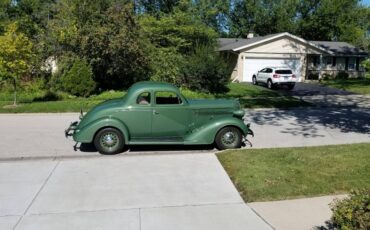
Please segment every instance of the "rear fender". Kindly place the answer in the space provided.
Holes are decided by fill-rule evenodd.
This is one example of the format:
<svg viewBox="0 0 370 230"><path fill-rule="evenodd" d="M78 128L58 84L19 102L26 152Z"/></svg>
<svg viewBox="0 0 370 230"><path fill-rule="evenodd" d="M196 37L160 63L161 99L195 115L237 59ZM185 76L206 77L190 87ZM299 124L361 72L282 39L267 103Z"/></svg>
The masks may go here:
<svg viewBox="0 0 370 230"><path fill-rule="evenodd" d="M125 142L126 143L128 143L129 137L129 133L127 128L125 124L119 120L114 118L107 117L103 117L96 120L92 122L81 128L77 127L73 135L73 139L77 142L85 143L89 143L93 142L94 137L97 131L101 129L106 127L110 127L115 128L121 131L124 136Z"/></svg>
<svg viewBox="0 0 370 230"><path fill-rule="evenodd" d="M200 127L193 130L192 131L189 135L185 137L185 139L184 143L187 144L211 144L213 143L218 132L224 127L229 126L233 126L239 128L242 133L243 136L250 134L248 125L247 125L241 120L234 117L227 117L229 118L224 118L217 120L213 120L210 122Z"/></svg>

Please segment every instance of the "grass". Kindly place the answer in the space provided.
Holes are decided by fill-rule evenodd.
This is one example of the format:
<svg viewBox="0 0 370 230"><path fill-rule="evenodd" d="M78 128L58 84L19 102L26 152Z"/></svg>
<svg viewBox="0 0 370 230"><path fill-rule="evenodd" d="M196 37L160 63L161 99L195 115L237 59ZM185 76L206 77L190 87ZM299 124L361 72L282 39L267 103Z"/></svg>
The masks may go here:
<svg viewBox="0 0 370 230"><path fill-rule="evenodd" d="M370 188L370 143L365 144L360 144L329 146L293 148L259 149L248 149L228 151L217 154L220 161L245 201L266 201L318 196L332 194L337 194L346 193L353 189L360 188Z"/></svg>
<svg viewBox="0 0 370 230"><path fill-rule="evenodd" d="M368 74L365 78L353 79L346 79L342 80L340 79L334 80L336 79L322 81L322 85L323 84L327 86L336 88L356 93L361 94L370 94L370 74Z"/></svg>
<svg viewBox="0 0 370 230"><path fill-rule="evenodd" d="M0 92L0 113L22 113L53 112L78 112L81 108L85 111L89 109L93 106L105 100L122 97L126 92L114 91L113 90L104 92L98 95L93 95L87 98L73 97L69 95L61 93L54 95L47 95L46 92L37 92L33 93L27 92L22 92L18 93L19 106L15 107L16 108L5 106L12 104L12 94L9 92ZM235 98L239 98L241 105L246 108L275 108L285 108L310 105L310 104L295 98L287 96L283 96L278 92L259 86L254 86L250 84L242 84L232 83L228 85L230 91L224 94L212 94L201 92L197 92L186 89L181 89L181 91L185 97L191 99L206 98L210 99L223 98L227 98L231 99Z"/></svg>

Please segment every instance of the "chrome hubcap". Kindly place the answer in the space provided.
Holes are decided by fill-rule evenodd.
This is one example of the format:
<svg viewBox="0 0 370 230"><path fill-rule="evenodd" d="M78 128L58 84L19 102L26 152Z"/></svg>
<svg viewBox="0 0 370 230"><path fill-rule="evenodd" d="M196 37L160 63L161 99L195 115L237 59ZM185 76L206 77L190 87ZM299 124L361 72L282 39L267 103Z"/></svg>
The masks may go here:
<svg viewBox="0 0 370 230"><path fill-rule="evenodd" d="M233 144L236 140L237 139L236 136L233 132L226 132L222 137L222 142L227 145L229 145Z"/></svg>
<svg viewBox="0 0 370 230"><path fill-rule="evenodd" d="M103 135L102 136L100 140L101 145L106 148L111 148L117 145L118 143L118 136L114 133L108 132L110 133L106 133Z"/></svg>

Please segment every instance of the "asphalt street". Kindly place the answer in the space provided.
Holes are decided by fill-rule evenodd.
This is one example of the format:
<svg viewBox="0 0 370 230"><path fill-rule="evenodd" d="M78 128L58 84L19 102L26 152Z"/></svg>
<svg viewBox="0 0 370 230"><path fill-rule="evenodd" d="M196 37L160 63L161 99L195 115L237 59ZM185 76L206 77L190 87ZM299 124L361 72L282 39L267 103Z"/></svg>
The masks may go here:
<svg viewBox="0 0 370 230"><path fill-rule="evenodd" d="M271 109L246 110L245 121L251 124L251 128L255 133L255 137L248 137L254 148L287 147L325 145L370 142L370 109L357 107L336 107L334 108L301 108L285 110ZM65 139L64 130L72 121L78 120L78 114L0 114L0 159L38 158L61 157L67 158L82 157L101 157L94 148L89 146L77 151L73 150L74 142L70 139ZM121 155L159 154L204 153L217 152L212 146L143 146L129 149Z"/></svg>

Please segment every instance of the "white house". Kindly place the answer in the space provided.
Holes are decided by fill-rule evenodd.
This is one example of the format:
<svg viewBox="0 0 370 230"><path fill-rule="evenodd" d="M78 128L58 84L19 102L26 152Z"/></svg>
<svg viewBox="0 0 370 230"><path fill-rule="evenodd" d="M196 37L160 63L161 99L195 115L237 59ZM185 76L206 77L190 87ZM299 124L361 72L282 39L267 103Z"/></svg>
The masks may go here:
<svg viewBox="0 0 370 230"><path fill-rule="evenodd" d="M350 77L356 77L361 76L365 73L360 67L360 62L368 56L368 53L349 44L344 42L318 41L309 41L286 32L259 37L251 37L247 39L223 38L219 38L219 51L228 56L235 67L231 77L233 81L246 82L251 82L253 74L267 66L288 66L294 71L300 81L308 79L313 79L315 75L321 77L325 74L334 75L343 70L348 73Z"/></svg>

